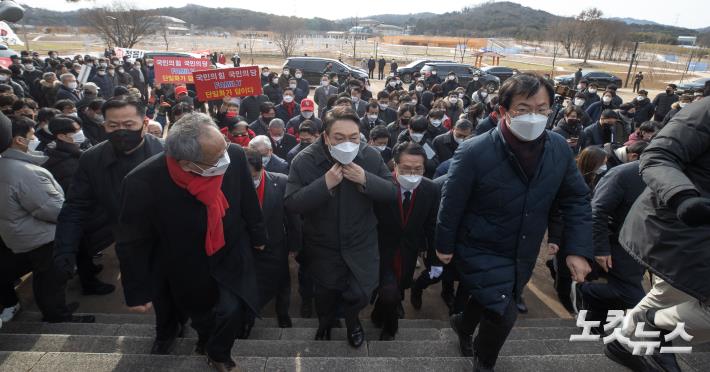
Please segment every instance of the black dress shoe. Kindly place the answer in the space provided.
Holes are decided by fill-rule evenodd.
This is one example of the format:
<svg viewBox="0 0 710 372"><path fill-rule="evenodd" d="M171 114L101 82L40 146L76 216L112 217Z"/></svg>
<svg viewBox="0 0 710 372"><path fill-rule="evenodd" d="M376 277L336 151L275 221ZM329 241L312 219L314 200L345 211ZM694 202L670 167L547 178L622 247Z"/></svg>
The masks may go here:
<svg viewBox="0 0 710 372"><path fill-rule="evenodd" d="M316 337L315 335L315 340L320 341L330 341L331 339L331 328L327 326L325 327L319 327L317 330Z"/></svg>
<svg viewBox="0 0 710 372"><path fill-rule="evenodd" d="M351 329L347 329L347 336L349 344L353 347L358 348L363 344L365 340L365 336L364 331L359 321L358 321L356 325Z"/></svg>
<svg viewBox="0 0 710 372"><path fill-rule="evenodd" d="M395 340L395 336L394 333L391 332L383 329L380 335L380 341L391 341Z"/></svg>
<svg viewBox="0 0 710 372"><path fill-rule="evenodd" d="M82 286L83 291L83 295L104 295L112 293L115 289L114 285L102 282L97 279L93 281Z"/></svg>
<svg viewBox="0 0 710 372"><path fill-rule="evenodd" d="M413 308L417 310L420 310L422 306L422 290L418 288L414 287L412 287L410 291L410 302Z"/></svg>
<svg viewBox="0 0 710 372"><path fill-rule="evenodd" d="M517 309L519 313L524 314L528 312L528 309L524 300L521 296L519 300L516 304Z"/></svg>
<svg viewBox="0 0 710 372"><path fill-rule="evenodd" d="M279 315L278 317L277 315L277 320L279 328L292 328L293 326L291 318L287 315Z"/></svg>
<svg viewBox="0 0 710 372"><path fill-rule="evenodd" d="M302 319L303 318L311 318L313 315L313 308L312 301L310 300L305 300L301 305L300 311Z"/></svg>
<svg viewBox="0 0 710 372"><path fill-rule="evenodd" d="M174 348L177 338L173 337L165 340L161 340L155 339L151 349L150 354L159 355L167 355L171 353Z"/></svg>
<svg viewBox="0 0 710 372"><path fill-rule="evenodd" d="M494 372L494 368L486 365L482 362L480 360L477 356L474 356L473 360L474 368L473 372Z"/></svg>
<svg viewBox="0 0 710 372"><path fill-rule="evenodd" d="M208 365L213 368L217 371L220 372L224 372L231 371L236 368L236 363L230 358L228 361L224 362L218 362L214 360L208 356Z"/></svg>
<svg viewBox="0 0 710 372"><path fill-rule="evenodd" d="M462 356L467 357L473 357L473 339L472 334L465 334L462 330L463 314L459 313L450 316L450 323L451 327L457 335L459 340L459 345L460 351Z"/></svg>

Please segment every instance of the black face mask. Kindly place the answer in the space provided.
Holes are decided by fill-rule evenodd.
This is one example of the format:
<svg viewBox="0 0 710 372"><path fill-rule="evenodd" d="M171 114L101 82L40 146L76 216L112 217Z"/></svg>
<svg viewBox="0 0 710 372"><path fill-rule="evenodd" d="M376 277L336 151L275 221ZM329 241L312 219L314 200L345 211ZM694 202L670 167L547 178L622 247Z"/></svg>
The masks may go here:
<svg viewBox="0 0 710 372"><path fill-rule="evenodd" d="M112 145L117 152L121 153L125 153L134 149L140 144L143 139L143 133L142 129L138 130L120 129L107 134L108 140Z"/></svg>

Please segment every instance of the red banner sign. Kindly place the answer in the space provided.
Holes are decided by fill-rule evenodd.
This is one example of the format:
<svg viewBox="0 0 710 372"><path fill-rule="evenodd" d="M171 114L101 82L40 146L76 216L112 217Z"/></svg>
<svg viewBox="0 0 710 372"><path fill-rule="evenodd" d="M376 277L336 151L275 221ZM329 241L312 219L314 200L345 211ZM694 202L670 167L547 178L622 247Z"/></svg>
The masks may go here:
<svg viewBox="0 0 710 372"><path fill-rule="evenodd" d="M207 69L211 66L209 59L192 58L184 57L160 56L154 56L155 81L159 83L186 84L193 84L193 77L192 72Z"/></svg>
<svg viewBox="0 0 710 372"><path fill-rule="evenodd" d="M222 69L192 72L193 78L198 99L201 101L219 100L226 96L233 97L239 97L257 95L261 95L262 91L261 80L258 66L247 66L243 67L238 67Z"/></svg>

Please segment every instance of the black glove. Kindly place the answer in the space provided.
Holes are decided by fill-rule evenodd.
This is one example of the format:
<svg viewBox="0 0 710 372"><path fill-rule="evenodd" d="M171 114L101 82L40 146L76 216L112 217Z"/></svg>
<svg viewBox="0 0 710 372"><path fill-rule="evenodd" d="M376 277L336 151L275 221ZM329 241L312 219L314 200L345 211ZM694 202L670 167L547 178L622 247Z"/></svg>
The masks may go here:
<svg viewBox="0 0 710 372"><path fill-rule="evenodd" d="M60 277L68 279L72 278L75 272L76 262L76 254L60 254L54 257L54 267L57 273Z"/></svg>
<svg viewBox="0 0 710 372"><path fill-rule="evenodd" d="M710 198L702 197L693 197L684 200L679 204L676 211L678 219L682 222L691 227L710 226Z"/></svg>

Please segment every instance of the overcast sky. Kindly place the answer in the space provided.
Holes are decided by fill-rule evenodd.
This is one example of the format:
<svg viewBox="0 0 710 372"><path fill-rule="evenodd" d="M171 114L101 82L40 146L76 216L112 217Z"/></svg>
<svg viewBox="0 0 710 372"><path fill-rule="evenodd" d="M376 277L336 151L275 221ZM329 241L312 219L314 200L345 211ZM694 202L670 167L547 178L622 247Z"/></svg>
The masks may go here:
<svg viewBox="0 0 710 372"><path fill-rule="evenodd" d="M327 0L270 0L266 1L218 0L185 1L181 0L127 0L139 8L180 7L190 3L211 7L232 7L283 15L294 15L302 17L320 17L328 19L337 19L352 16L364 16L380 14L400 14L424 12L442 13L461 9L465 4L476 5L485 1L465 1L454 0L450 1L422 0L363 0L349 1ZM710 0L684 0L680 1L656 0L596 0L592 1L582 0L570 1L548 0L514 0L514 2L533 8L544 10L557 15L569 16L577 14L582 10L591 7L601 8L606 17L629 17L654 21L663 24L693 28L710 27ZM40 7L55 10L72 10L84 7L104 6L113 2L109 0L84 0L77 3L68 3L62 0L20 0L19 2L35 7Z"/></svg>

